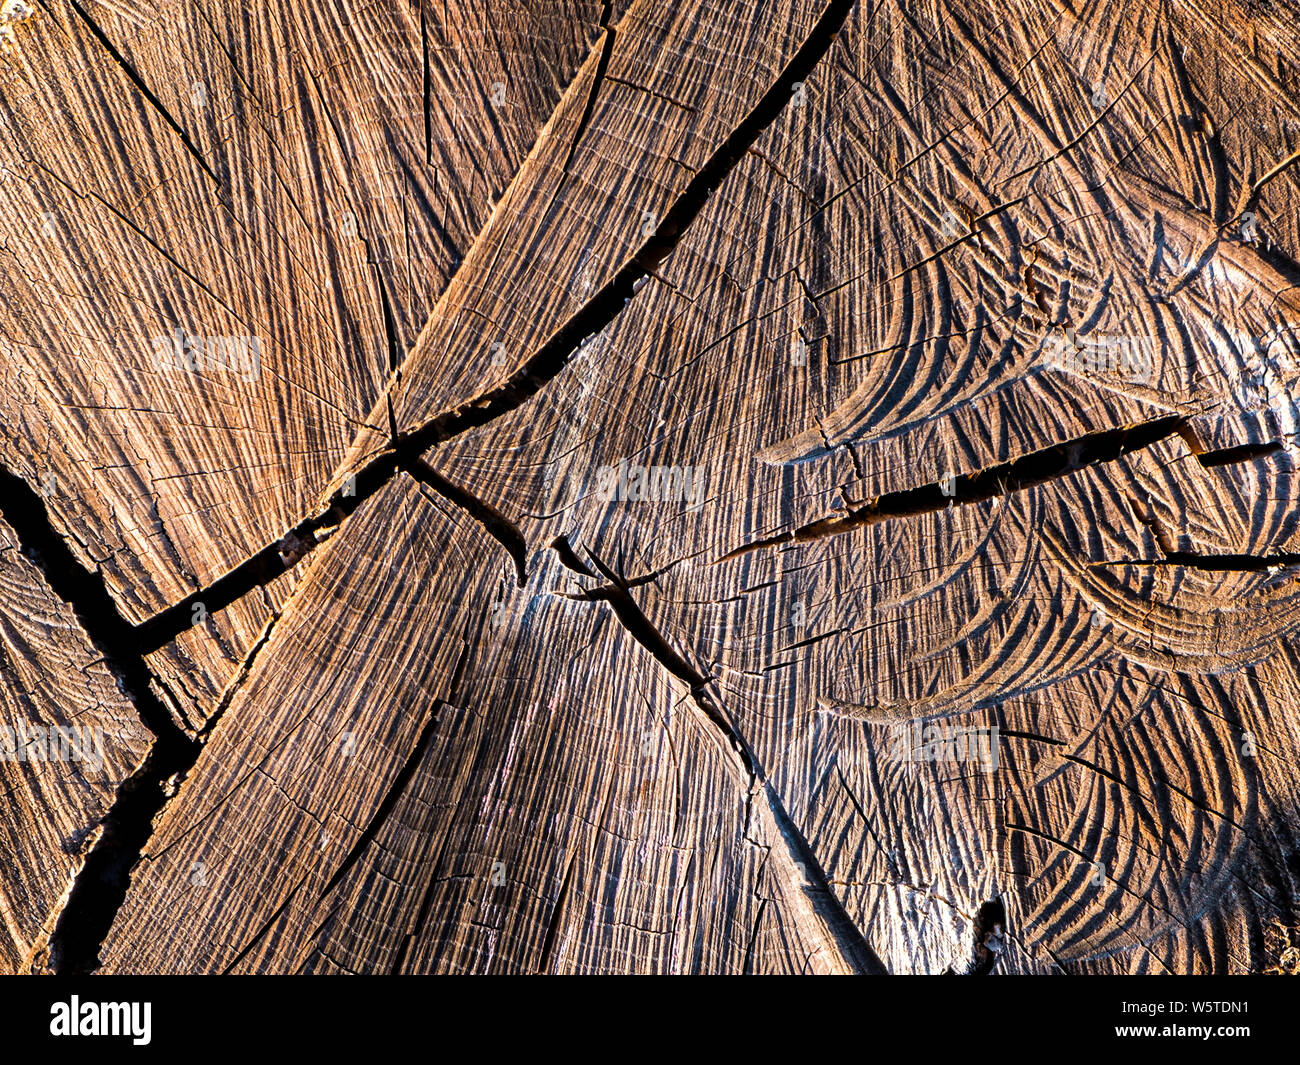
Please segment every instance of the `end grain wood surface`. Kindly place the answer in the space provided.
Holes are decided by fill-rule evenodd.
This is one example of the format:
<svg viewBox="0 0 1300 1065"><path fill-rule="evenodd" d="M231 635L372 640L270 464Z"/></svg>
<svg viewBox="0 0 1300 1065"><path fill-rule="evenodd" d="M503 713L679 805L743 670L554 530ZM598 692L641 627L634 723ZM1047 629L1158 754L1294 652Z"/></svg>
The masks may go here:
<svg viewBox="0 0 1300 1065"><path fill-rule="evenodd" d="M3 0L0 18L0 964L2 972L1049 973L1258 972L1294 968L1300 904L1300 477L1300 4L1295 0L569 0L216 3L209 0Z"/></svg>

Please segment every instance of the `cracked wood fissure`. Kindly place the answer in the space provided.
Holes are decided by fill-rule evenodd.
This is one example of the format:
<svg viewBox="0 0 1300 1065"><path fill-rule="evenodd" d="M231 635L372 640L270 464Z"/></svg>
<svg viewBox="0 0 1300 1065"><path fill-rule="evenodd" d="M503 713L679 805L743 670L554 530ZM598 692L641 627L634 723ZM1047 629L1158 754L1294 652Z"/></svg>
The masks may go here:
<svg viewBox="0 0 1300 1065"><path fill-rule="evenodd" d="M48 951L49 965L56 971L89 971L88 960L106 931L126 889L128 871L148 836L153 815L162 807L162 781L189 768L198 755L199 744L177 727L152 686L153 679L120 613L98 574L88 573L52 528L39 495L25 482L7 471L0 471L0 515L16 535L25 556L35 565L50 590L74 611L77 623L102 656L102 661L152 736L152 745L142 764L118 786L112 805L104 814L98 834L62 903L47 944L38 937L32 949Z"/></svg>
<svg viewBox="0 0 1300 1065"><path fill-rule="evenodd" d="M583 339L602 331L634 296L637 285L671 251L705 203L713 187L724 178L754 140L790 100L790 86L803 78L828 47L853 4L852 0L838 0L828 6L801 47L743 120L732 130L671 205L666 215L633 257L566 321L501 385L403 432L395 431L384 450L350 473L348 483L338 488L317 515L298 524L289 534L311 547L320 528L331 527L425 450L495 420L523 405L562 370ZM279 573L275 559L282 551L279 542L266 546L208 588L201 589L141 625L141 638L152 648L177 636L196 603L203 603L213 610L222 608Z"/></svg>
<svg viewBox="0 0 1300 1065"><path fill-rule="evenodd" d="M807 842L789 816L747 742L708 690L710 681L677 654L667 639L648 621L629 592L628 585L593 555L591 561L611 583L583 593L583 598L607 603L624 628L675 677L689 685L690 696L725 748L734 752L741 766L751 800L758 792L766 804L768 814L797 867L811 871L810 892L820 917L836 944L848 969L859 974L879 974L886 971L864 937L845 914ZM557 548L557 556L563 562L573 551ZM584 567L572 567L577 572L590 575Z"/></svg>
<svg viewBox="0 0 1300 1065"><path fill-rule="evenodd" d="M1178 431L1182 421L1176 415L1138 426L1095 433L972 473L951 476L951 480L888 493L839 517L826 518L801 526L790 533L733 550L718 560L723 562L755 550L790 542L801 542L841 534L858 527L895 518L936 512L952 505L985 501L1069 474L1088 465L1113 461L1130 451L1145 447Z"/></svg>
<svg viewBox="0 0 1300 1065"><path fill-rule="evenodd" d="M135 639L149 652L178 636L196 608L219 610L296 564L315 543L318 530L341 521L400 470L409 472L482 520L485 527L506 545L516 563L521 587L525 581L522 540L496 513L446 481L417 457L423 450L518 407L561 370L577 340L601 330L633 295L638 281L670 252L718 183L790 98L791 88L825 52L852 5L852 0L841 0L828 6L779 76L688 183L639 252L501 388L464 408L441 415L407 434L394 434L390 452L371 460L338 491L323 516L303 521L282 540L250 557L218 581L135 628ZM74 887L69 903L73 931L61 920L52 942L51 965L72 972L92 968L99 958L92 952L125 890L129 859L147 837L150 823L163 805L159 786L167 778L186 775L199 754L192 742L182 753L156 752L153 761L141 769L136 786L124 791L106 821L116 831L106 832L82 869L87 894L102 881L113 886L90 902ZM614 38L607 3L601 20L606 40L579 133L586 126ZM851 949L854 968L881 966L841 911L834 922L858 939ZM383 314L395 376L400 380L391 310L380 278ZM778 803L774 804L786 836L793 831ZM144 86L125 62L133 81Z"/></svg>
<svg viewBox="0 0 1300 1065"><path fill-rule="evenodd" d="M220 179L204 159L185 129L164 106L131 63L125 58L78 0L69 1L78 18L82 20L148 102L172 129L188 152L215 184L220 185Z"/></svg>
<svg viewBox="0 0 1300 1065"><path fill-rule="evenodd" d="M0 424L0 723L92 721L112 734L102 777L0 760L14 804L0 830L20 856L21 879L0 879L0 968L60 972L1245 972L1280 966L1268 928L1298 926L1300 613L1297 427L1300 422L1300 190L1296 4L1115 3L754 0L414 2L347 14L295 2L249 13L191 0L157 11L71 0L44 5L0 58L0 233L11 290L0 313L5 398ZM150 337L259 336L257 373L156 366Z"/></svg>
<svg viewBox="0 0 1300 1065"><path fill-rule="evenodd" d="M126 617L137 623L218 577L297 521L309 508L392 369L392 341L414 335L489 215L489 201L512 177L599 36L602 5L592 0L561 0L501 24L475 3L450 0L418 27L402 5L348 20L303 3L244 11L193 1L146 13L56 2L44 5L5 60L3 172L17 180L6 183L6 391L0 461L33 483L51 480L50 515L85 565L99 567ZM164 649L150 662L177 696L182 720L203 720L266 616L252 596L213 616L209 635ZM149 346L178 330L187 335L253 334L261 343L263 373L258 382L229 375L197 390L157 366ZM493 141L447 134L449 126L477 130L494 105L474 91L481 80L510 87L507 111L493 118ZM440 137L416 155L409 146L428 121ZM172 126L174 121L218 178L218 187ZM31 218L43 220L40 244L24 241ZM272 606L288 592L281 581L267 588ZM422 100L401 91L423 81ZM98 136L120 147L105 153Z"/></svg>

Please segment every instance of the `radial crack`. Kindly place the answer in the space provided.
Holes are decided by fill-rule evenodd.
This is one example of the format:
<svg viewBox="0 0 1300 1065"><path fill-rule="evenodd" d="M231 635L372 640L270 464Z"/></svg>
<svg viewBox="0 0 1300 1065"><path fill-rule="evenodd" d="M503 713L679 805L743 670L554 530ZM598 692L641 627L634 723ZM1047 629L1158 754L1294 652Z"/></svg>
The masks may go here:
<svg viewBox="0 0 1300 1065"><path fill-rule="evenodd" d="M222 181L209 165L191 139L187 131L165 107L134 67L116 47L101 28L77 0L70 0L76 14L154 109L179 137L184 148L219 188Z"/></svg>
<svg viewBox="0 0 1300 1065"><path fill-rule="evenodd" d="M803 81L828 50L857 0L836 0L827 7L805 41L763 96L698 170L639 249L610 280L552 334L506 381L456 408L442 412L404 434L397 447L422 451L506 415L524 404L562 371L584 338L600 332L614 320L635 295L641 283L673 251L713 193L793 97L792 85Z"/></svg>
<svg viewBox="0 0 1300 1065"><path fill-rule="evenodd" d="M85 633L102 657L124 693L130 699L142 722L156 736L156 747L170 754L185 750L192 741L180 729L151 686L153 679L130 622L123 617L100 572L87 569L54 527L43 499L22 477L0 467L0 514L17 536L24 556L36 566L51 591L71 607Z"/></svg>
<svg viewBox="0 0 1300 1065"><path fill-rule="evenodd" d="M76 877L48 940L48 968L58 975L92 974L99 965L99 953L129 890L131 873L153 833L154 821L198 760L206 740L268 640L280 615L272 615L197 739L185 738L185 746L156 744L145 761L119 789L112 806L101 821L102 830Z"/></svg>
<svg viewBox="0 0 1300 1065"><path fill-rule="evenodd" d="M1095 465L1111 462L1129 453L1147 447L1177 432L1185 420L1180 416L1170 416L1147 423L1089 434L982 470L883 495L840 516L819 519L786 533L754 542L725 553L714 565L767 547L818 540L891 519L914 516L946 510L949 506L983 501L1045 483Z"/></svg>
<svg viewBox="0 0 1300 1065"><path fill-rule="evenodd" d="M810 905L832 939L840 958L858 974L885 974L887 969L843 907L809 842L791 818L753 750L734 724L707 689L714 683L694 668L649 621L629 592L626 582L588 550L588 559L611 583L573 596L582 600L606 602L624 629L673 675L688 685L692 703L717 739L735 754L747 778L750 799L761 790L773 827L782 838L788 855L796 869L802 869L806 880L803 886ZM557 554L564 563L566 554L557 549Z"/></svg>
<svg viewBox="0 0 1300 1065"><path fill-rule="evenodd" d="M505 548L514 563L519 587L523 588L527 580L527 547L525 539L517 526L501 512L467 490L449 481L435 470L422 458L416 458L402 465L403 470L416 480L430 488L471 515L485 530Z"/></svg>
<svg viewBox="0 0 1300 1065"><path fill-rule="evenodd" d="M813 29L773 84L693 177L639 251L588 302L573 315L503 384L400 435L395 433L388 446L346 476L344 484L331 495L316 516L304 519L281 539L267 545L206 588L200 589L137 627L137 637L151 648L161 647L192 626L193 607L201 602L209 613L224 608L254 588L278 577L318 544L317 532L337 525L368 497L380 490L399 469L407 469L429 449L516 410L561 372L583 339L604 329L623 309L641 283L673 249L719 185L791 99L791 86L805 78L830 47L856 0L836 0L826 8ZM285 545L293 547L293 561L285 561Z"/></svg>

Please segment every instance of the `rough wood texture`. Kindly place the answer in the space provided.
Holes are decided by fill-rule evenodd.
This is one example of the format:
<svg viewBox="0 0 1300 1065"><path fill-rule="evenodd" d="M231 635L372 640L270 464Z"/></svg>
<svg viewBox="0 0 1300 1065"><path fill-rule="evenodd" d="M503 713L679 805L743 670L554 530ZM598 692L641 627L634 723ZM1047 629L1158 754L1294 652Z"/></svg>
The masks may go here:
<svg viewBox="0 0 1300 1065"><path fill-rule="evenodd" d="M1300 8L1295 3L735 0L308 5L120 4L77 0L12 19L0 64L0 254L3 258L0 532L5 718L100 721L112 736L102 779L7 763L0 967L65 972L1251 972L1278 970L1300 907L1300 689L1296 439L1300 375ZM256 337L256 365L160 366L154 338Z"/></svg>
<svg viewBox="0 0 1300 1065"><path fill-rule="evenodd" d="M0 965L6 973L28 968L49 932L46 922L61 906L79 863L77 856L101 831L98 827L124 780L148 751L152 737L132 709L129 699L96 648L80 629L73 609L53 592L23 553L12 528L0 521L0 727L0 778L3 788L0 840L4 858L0 889ZM75 741L83 757L68 758Z"/></svg>

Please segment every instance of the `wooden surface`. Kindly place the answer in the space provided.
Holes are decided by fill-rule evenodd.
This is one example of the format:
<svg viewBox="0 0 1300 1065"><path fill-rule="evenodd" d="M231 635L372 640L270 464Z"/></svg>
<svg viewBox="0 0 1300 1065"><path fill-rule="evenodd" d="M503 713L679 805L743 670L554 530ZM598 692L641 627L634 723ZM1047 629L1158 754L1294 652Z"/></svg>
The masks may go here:
<svg viewBox="0 0 1300 1065"><path fill-rule="evenodd" d="M771 0L223 5L48 0L9 20L0 56L0 723L95 724L105 733L104 766L1 760L0 970L71 972L1256 972L1277 968L1300 907L1300 547L1296 442L1300 363L1300 7L1295 3ZM256 372L160 368L153 341L175 334L257 338ZM909 726L995 729L996 766L907 756L896 740ZM608 498L611 481L634 467L676 470L673 498Z"/></svg>

